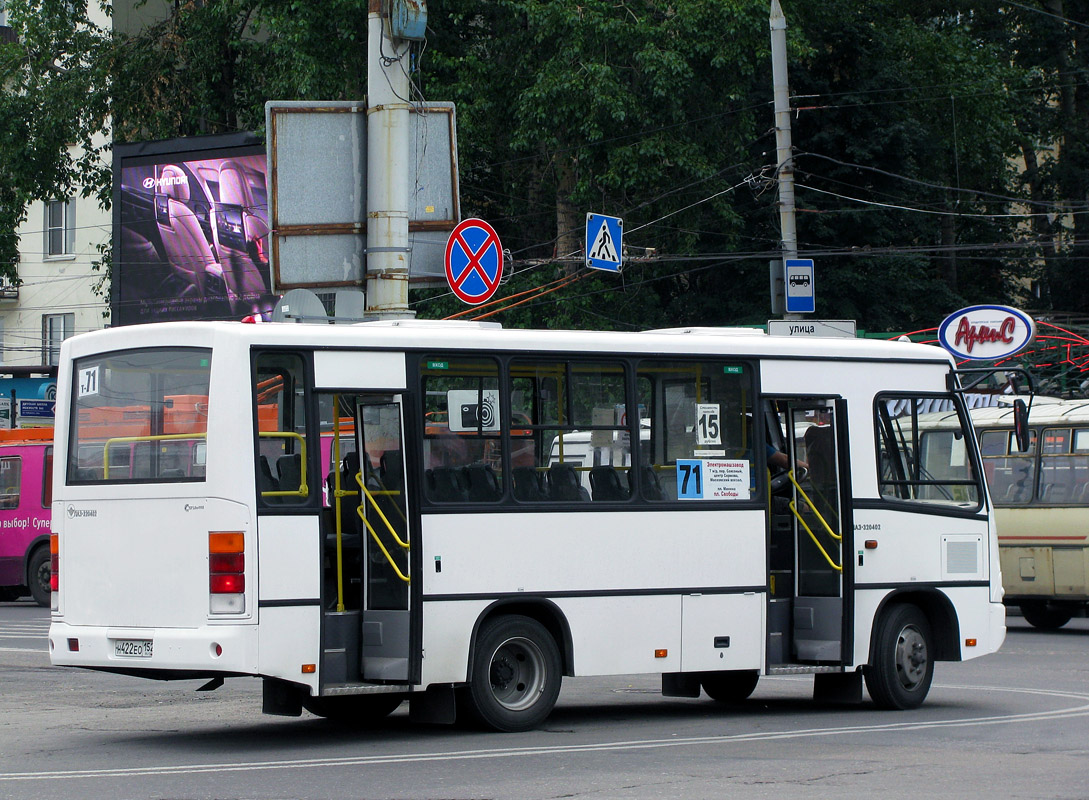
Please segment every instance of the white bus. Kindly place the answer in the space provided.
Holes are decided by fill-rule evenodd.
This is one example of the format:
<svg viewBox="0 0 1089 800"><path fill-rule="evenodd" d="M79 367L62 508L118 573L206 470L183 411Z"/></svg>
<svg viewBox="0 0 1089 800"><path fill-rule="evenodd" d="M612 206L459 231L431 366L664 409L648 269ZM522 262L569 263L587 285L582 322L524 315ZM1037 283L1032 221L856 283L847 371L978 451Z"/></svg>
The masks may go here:
<svg viewBox="0 0 1089 800"><path fill-rule="evenodd" d="M997 651L1005 635L997 540L977 450L947 354L931 346L843 339L796 340L717 328L627 333L509 330L490 324L406 321L352 325L177 323L116 328L64 341L58 389L52 543L55 567L50 650L53 663L163 679L201 679L212 689L231 676L263 677L265 712L363 719L387 714L408 697L413 719L451 721L462 712L492 730L523 730L541 724L556 703L562 676L660 673L663 694L735 703L749 696L762 675L810 673L818 697L861 702L863 681L879 708L915 708L929 692L935 661L968 659ZM958 410L954 444L918 463L910 421L936 401ZM553 443L574 432L611 455L590 461L590 492ZM146 453L120 468L108 460L118 447ZM795 467L773 475L767 464L778 449ZM175 463L176 451L199 455L199 468Z"/></svg>

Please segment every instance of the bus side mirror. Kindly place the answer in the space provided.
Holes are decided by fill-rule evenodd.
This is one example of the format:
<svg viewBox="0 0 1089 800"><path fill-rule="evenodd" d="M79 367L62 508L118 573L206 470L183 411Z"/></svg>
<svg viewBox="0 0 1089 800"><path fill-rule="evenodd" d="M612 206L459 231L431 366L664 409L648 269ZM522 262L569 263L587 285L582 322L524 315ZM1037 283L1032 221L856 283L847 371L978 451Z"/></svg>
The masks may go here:
<svg viewBox="0 0 1089 800"><path fill-rule="evenodd" d="M1030 434L1028 426L1028 410L1024 401L1020 399L1016 399L1013 404L1014 418L1014 432L1019 452L1025 452L1029 449L1030 443Z"/></svg>

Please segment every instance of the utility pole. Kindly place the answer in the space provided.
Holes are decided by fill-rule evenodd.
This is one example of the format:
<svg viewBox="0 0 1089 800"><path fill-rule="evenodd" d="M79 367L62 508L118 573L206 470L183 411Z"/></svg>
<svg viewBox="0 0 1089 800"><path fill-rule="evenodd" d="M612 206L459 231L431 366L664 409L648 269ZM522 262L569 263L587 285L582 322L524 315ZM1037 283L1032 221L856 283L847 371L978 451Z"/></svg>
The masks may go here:
<svg viewBox="0 0 1089 800"><path fill-rule="evenodd" d="M776 150L782 253L783 260L797 258L797 237L795 221L794 175L790 120L790 109L787 68L786 31L787 25L779 0L771 0L770 15L771 49L773 78L774 117L776 136ZM784 319L800 319L804 317L796 314L783 314Z"/></svg>
<svg viewBox="0 0 1089 800"><path fill-rule="evenodd" d="M383 7L389 8L389 0L369 0L368 11L367 186L366 319L395 319L415 316L408 308L409 256L407 168L410 115L408 64L409 42L391 38L389 19L383 15Z"/></svg>

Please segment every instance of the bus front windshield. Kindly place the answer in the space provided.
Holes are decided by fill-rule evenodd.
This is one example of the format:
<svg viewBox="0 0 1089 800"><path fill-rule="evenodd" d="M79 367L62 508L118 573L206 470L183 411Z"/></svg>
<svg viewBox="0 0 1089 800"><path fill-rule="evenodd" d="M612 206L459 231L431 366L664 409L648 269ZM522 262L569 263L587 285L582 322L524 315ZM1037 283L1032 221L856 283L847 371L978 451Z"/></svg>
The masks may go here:
<svg viewBox="0 0 1089 800"><path fill-rule="evenodd" d="M116 483L194 481L204 480L211 350L197 348L152 348L114 352L76 360L72 378L72 413L67 478L69 483L106 482Z"/></svg>

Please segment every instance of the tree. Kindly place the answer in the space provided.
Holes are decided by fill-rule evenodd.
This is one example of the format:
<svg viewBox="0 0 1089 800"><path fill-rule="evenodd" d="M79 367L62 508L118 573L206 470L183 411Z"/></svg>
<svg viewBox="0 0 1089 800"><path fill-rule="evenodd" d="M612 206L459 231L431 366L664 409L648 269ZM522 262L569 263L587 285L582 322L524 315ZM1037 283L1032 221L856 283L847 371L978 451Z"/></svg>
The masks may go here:
<svg viewBox="0 0 1089 800"><path fill-rule="evenodd" d="M18 40L0 44L0 175L5 176L0 186L0 277L17 283L18 241L14 231L25 220L27 202L70 196L77 190L85 197L94 196L107 209L110 201L110 174L106 154L111 146L108 139L109 109L107 90L111 59L109 34L89 21L84 4L56 0L6 0L8 18Z"/></svg>

